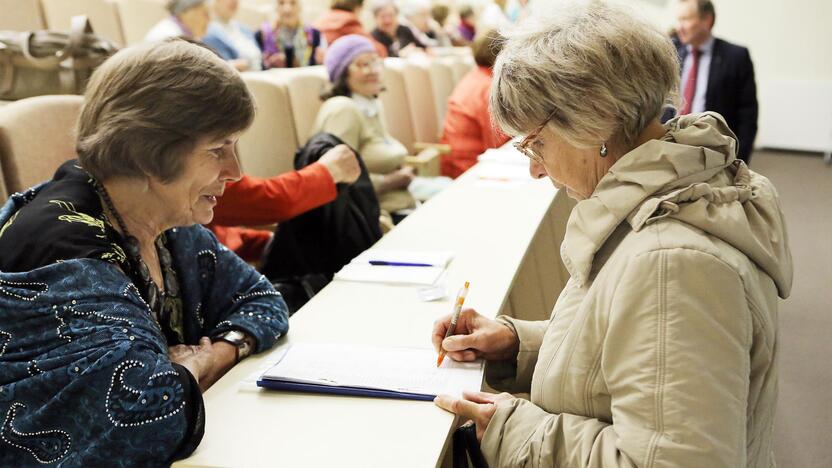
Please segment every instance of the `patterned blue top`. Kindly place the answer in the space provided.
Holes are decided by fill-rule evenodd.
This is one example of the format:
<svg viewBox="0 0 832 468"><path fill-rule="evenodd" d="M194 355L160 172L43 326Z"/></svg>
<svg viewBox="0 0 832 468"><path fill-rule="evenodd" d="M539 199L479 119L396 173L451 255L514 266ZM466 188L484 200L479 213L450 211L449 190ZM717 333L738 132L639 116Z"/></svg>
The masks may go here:
<svg viewBox="0 0 832 468"><path fill-rule="evenodd" d="M180 379L181 366L173 365L168 358L166 340L134 284L116 265L97 258L82 258L58 262L26 272L0 274L0 466L163 466L191 452L201 438L201 430L194 427L188 416L202 412L202 400ZM256 339L255 353L268 349L289 329L286 308L283 300L264 277L220 244L209 231L198 225L165 232L178 275L183 302L183 324L186 343L195 344L201 336L212 336L225 330L240 329ZM0 210L0 226L5 226L39 191L44 185L13 195Z"/></svg>

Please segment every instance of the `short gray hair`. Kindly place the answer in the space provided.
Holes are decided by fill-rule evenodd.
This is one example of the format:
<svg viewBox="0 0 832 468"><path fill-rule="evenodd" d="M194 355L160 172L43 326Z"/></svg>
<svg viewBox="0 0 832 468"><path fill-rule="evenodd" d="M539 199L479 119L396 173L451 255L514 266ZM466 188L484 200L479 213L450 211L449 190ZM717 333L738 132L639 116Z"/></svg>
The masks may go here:
<svg viewBox="0 0 832 468"><path fill-rule="evenodd" d="M679 63L676 51L670 40L656 28L639 19L627 8L596 0L570 4L548 16L531 19L518 28L505 32L507 41L496 62L491 97L492 112L497 125L510 135L527 134L551 116L548 127L573 146L585 148L611 141L631 145L649 122L660 116L665 105L674 106L678 100Z"/></svg>

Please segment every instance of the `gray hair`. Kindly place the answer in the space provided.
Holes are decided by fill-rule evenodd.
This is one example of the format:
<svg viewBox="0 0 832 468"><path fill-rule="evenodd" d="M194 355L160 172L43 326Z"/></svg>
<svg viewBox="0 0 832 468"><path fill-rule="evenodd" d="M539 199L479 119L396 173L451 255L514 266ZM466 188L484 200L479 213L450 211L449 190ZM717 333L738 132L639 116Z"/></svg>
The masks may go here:
<svg viewBox="0 0 832 468"><path fill-rule="evenodd" d="M549 118L548 127L575 147L586 148L610 141L617 141L626 145L632 144L650 121L660 116L665 105L674 106L678 100L679 64L676 51L670 40L656 28L641 20L624 7L596 0L570 4L548 16L531 19L519 28L505 32L507 41L495 64L491 103L494 120L508 135L527 134Z"/></svg>
<svg viewBox="0 0 832 468"><path fill-rule="evenodd" d="M177 16L187 10L193 7L203 4L207 0L168 0L166 6L168 10L172 15Z"/></svg>

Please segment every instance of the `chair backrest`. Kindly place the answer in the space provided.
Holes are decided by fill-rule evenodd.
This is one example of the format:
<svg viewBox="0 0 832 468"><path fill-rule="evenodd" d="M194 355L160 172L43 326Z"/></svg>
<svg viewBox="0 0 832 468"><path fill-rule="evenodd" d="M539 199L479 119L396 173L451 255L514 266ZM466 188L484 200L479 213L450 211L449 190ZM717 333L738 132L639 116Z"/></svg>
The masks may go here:
<svg viewBox="0 0 832 468"><path fill-rule="evenodd" d="M163 0L115 0L118 8L124 40L127 45L131 45L139 43L143 41L147 33L160 21L169 15Z"/></svg>
<svg viewBox="0 0 832 468"><path fill-rule="evenodd" d="M241 136L238 146L239 155L244 173L260 177L269 177L294 170L294 153L299 145L293 120L288 90L285 81L275 74L259 72L244 72L242 76L255 101L257 109L252 126Z"/></svg>
<svg viewBox="0 0 832 468"><path fill-rule="evenodd" d="M114 0L41 0L47 25L50 30L63 31L69 31L72 17L83 14L87 16L96 35L106 38L120 45L125 44L118 10Z"/></svg>
<svg viewBox="0 0 832 468"><path fill-rule="evenodd" d="M10 195L5 186L4 176L3 175L2 164L0 164L0 201L0 208L4 205L7 198Z"/></svg>
<svg viewBox="0 0 832 468"><path fill-rule="evenodd" d="M476 65L472 56L456 56L452 58L451 65L454 76L455 83L457 83Z"/></svg>
<svg viewBox="0 0 832 468"><path fill-rule="evenodd" d="M37 30L41 30L45 28L45 24L39 0L0 0L0 30L24 31Z"/></svg>
<svg viewBox="0 0 832 468"><path fill-rule="evenodd" d="M453 75L453 71L450 62L439 59L435 59L430 62L429 69L433 93L434 93L435 106L437 117L437 121L441 129L447 109L448 99L452 93L455 87L455 81Z"/></svg>
<svg viewBox="0 0 832 468"><path fill-rule="evenodd" d="M17 101L0 109L0 157L7 190L14 192L24 190L33 185L51 178L57 169L63 162L76 157L75 146L75 127L83 100L83 96L65 95L51 95L34 97Z"/></svg>
<svg viewBox="0 0 832 468"><path fill-rule="evenodd" d="M383 108L383 120L389 133L406 147L411 154L415 154L414 145L416 141L405 80L406 60L398 58L385 58L382 80L386 89L379 97Z"/></svg>
<svg viewBox="0 0 832 468"><path fill-rule="evenodd" d="M437 120L436 95L433 88L429 64L428 60L414 60L406 62L404 77L415 141L422 143L438 143L442 124L441 120Z"/></svg>
<svg viewBox="0 0 832 468"><path fill-rule="evenodd" d="M297 140L302 146L309 139L318 113L323 103L320 98L321 93L329 83L328 75L324 66L314 66L270 71L269 73L281 74L287 85L289 94L296 133Z"/></svg>

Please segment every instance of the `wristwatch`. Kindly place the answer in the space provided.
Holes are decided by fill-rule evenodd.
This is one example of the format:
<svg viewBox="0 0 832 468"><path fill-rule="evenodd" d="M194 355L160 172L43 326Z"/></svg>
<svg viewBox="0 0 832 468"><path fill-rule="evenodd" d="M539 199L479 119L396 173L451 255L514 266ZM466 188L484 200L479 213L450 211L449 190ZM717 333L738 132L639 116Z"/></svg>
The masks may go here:
<svg viewBox="0 0 832 468"><path fill-rule="evenodd" d="M238 330L232 330L216 336L212 338L212 342L224 341L235 346L236 352L236 362L238 362L251 354L252 350L252 346L246 338L246 334Z"/></svg>

